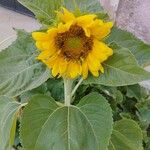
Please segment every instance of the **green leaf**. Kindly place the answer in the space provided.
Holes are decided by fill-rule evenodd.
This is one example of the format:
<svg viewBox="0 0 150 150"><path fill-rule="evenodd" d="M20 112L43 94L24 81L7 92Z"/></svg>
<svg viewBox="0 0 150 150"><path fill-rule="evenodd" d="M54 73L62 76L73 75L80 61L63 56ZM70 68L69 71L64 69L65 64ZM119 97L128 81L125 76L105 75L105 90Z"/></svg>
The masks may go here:
<svg viewBox="0 0 150 150"><path fill-rule="evenodd" d="M101 85L97 85L97 88L98 86L100 90L106 95L113 98L117 103L121 103L123 100L123 96L121 92L115 87L105 86Z"/></svg>
<svg viewBox="0 0 150 150"><path fill-rule="evenodd" d="M142 97L142 86L141 88L139 84L136 84L134 85L127 86L127 91L126 96L130 98L136 98L139 102Z"/></svg>
<svg viewBox="0 0 150 150"><path fill-rule="evenodd" d="M89 0L81 0L83 1L79 0L64 0L64 2L63 6L64 6L69 9L71 10L75 10L78 9L83 13L94 13L98 14L102 12L103 10L102 6L101 5L99 0L91 0L93 1Z"/></svg>
<svg viewBox="0 0 150 150"><path fill-rule="evenodd" d="M21 104L17 102L14 101L14 100L7 97L2 96L1 98L0 96L0 150L10 150L14 142L16 127L17 114L20 108L21 108Z"/></svg>
<svg viewBox="0 0 150 150"><path fill-rule="evenodd" d="M116 96L116 102L118 103L122 103L123 101L123 94L118 90L117 89Z"/></svg>
<svg viewBox="0 0 150 150"><path fill-rule="evenodd" d="M19 2L33 12L38 20L43 24L49 25L55 22L57 13L55 12L58 10L62 7L65 7L70 10L74 12L75 10L76 15L81 12L82 13L96 13L102 18L107 18L106 13L103 13L102 10L103 10L100 4L99 0L92 0L94 1L88 0L53 0L45 0L43 3L43 0L18 0Z"/></svg>
<svg viewBox="0 0 150 150"><path fill-rule="evenodd" d="M28 103L28 102L31 98L32 97L35 95L40 94L46 95L50 96L51 94L48 88L47 87L47 83L46 82L44 83L40 86L39 87L29 91L22 93L24 94L19 95L19 96L21 103Z"/></svg>
<svg viewBox="0 0 150 150"><path fill-rule="evenodd" d="M132 120L128 119L122 119L122 120L115 122L114 127L114 128L110 142L110 144L108 148L108 150L143 150L142 141L143 137L142 136L142 130L141 130L136 122Z"/></svg>
<svg viewBox="0 0 150 150"><path fill-rule="evenodd" d="M136 108L138 109L137 113L136 113L140 121L142 126L146 129L149 127L150 123L150 97L145 98L144 100L144 98L141 100L142 101L136 104Z"/></svg>
<svg viewBox="0 0 150 150"><path fill-rule="evenodd" d="M138 66L137 62L134 57L130 52L129 50L122 48L119 49L115 50L114 49L114 53L112 57L110 58L104 63L103 64L105 71L104 69L104 74L102 74L98 77L89 76L84 82L86 84L92 83L96 84L100 84L108 86L119 86L130 85L135 84L144 80L146 80L150 79L150 73L148 72L147 72L139 66Z"/></svg>
<svg viewBox="0 0 150 150"><path fill-rule="evenodd" d="M91 150L91 149L98 150L106 150L111 135L112 127L112 116L111 109L109 105L105 99L100 94L92 93L82 99L80 103L76 106L70 105L72 106L65 106L59 107L51 97L46 96L42 95L38 95L32 98L29 103L25 108L23 114L21 124L21 136L23 147L28 150L47 150L51 149L56 150L84 150L82 149Z"/></svg>
<svg viewBox="0 0 150 150"><path fill-rule="evenodd" d="M43 0L18 0L18 2L19 2L30 10L34 13L36 17L41 23L49 25L52 23L53 23L54 20L56 16L56 12L55 11L59 9L61 6L61 1L63 0L44 0L44 3Z"/></svg>
<svg viewBox="0 0 150 150"><path fill-rule="evenodd" d="M0 95L4 95L13 97L17 96L26 91L31 90L39 86L47 80L50 76L50 71L40 62L36 60L37 51L34 45L34 41L32 39L31 34L28 33L20 30L18 30L18 37L16 41L9 47L1 52L0 53Z"/></svg>
<svg viewBox="0 0 150 150"><path fill-rule="evenodd" d="M113 28L113 29L110 35L107 40L108 43L110 43L114 42L120 46L126 48L128 48L131 52L136 58L138 62L141 66L145 66L150 64L150 45L146 44L140 40L135 37L135 36L128 32L117 28Z"/></svg>
<svg viewBox="0 0 150 150"><path fill-rule="evenodd" d="M108 141L111 134L113 121L112 118L112 114L111 109L109 105L104 97L96 93L92 93L87 96L84 97L77 106L78 106L87 117L87 118L91 123L94 129L95 133L97 137L97 140L99 144L99 149L97 150L103 150L107 149Z"/></svg>
<svg viewBox="0 0 150 150"><path fill-rule="evenodd" d="M140 121L146 122L149 126L150 122L150 108L139 108L138 116L139 116Z"/></svg>
<svg viewBox="0 0 150 150"><path fill-rule="evenodd" d="M49 92L50 90L51 95L54 99L58 101L62 101L64 98L64 84L62 79L58 79L52 78L47 81L47 87Z"/></svg>

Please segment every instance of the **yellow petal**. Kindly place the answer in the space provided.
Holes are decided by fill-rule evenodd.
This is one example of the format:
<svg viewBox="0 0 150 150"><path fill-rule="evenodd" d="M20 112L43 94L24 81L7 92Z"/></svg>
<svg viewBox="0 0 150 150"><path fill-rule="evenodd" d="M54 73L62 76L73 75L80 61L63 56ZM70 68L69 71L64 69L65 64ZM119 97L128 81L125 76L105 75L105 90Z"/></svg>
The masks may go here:
<svg viewBox="0 0 150 150"><path fill-rule="evenodd" d="M100 63L100 70L103 74L104 73L104 69L102 65Z"/></svg>
<svg viewBox="0 0 150 150"><path fill-rule="evenodd" d="M89 53L88 58L87 56L88 62L88 66L91 72L92 71L98 71L100 66L100 62L96 59L95 58L92 54L93 53Z"/></svg>
<svg viewBox="0 0 150 150"><path fill-rule="evenodd" d="M95 39L94 42L94 44L92 52L91 52L94 57L98 59L99 59L100 62L102 62L106 60L107 58L113 54L113 50L106 45L106 44Z"/></svg>
<svg viewBox="0 0 150 150"><path fill-rule="evenodd" d="M65 59L61 58L59 62L59 71L61 75L65 73L66 72L68 63L67 62Z"/></svg>
<svg viewBox="0 0 150 150"><path fill-rule="evenodd" d="M58 31L57 28L49 28L47 31L48 35L51 37L55 37L56 36Z"/></svg>
<svg viewBox="0 0 150 150"><path fill-rule="evenodd" d="M90 26L90 28L94 28L99 27L103 25L104 25L104 24L103 20L97 19L95 20L94 20Z"/></svg>
<svg viewBox="0 0 150 150"><path fill-rule="evenodd" d="M92 55L96 57L94 58L97 58L100 62L100 63L107 59L107 55L105 53L101 53L101 49L97 48L95 49L93 49L91 53L94 54Z"/></svg>
<svg viewBox="0 0 150 150"><path fill-rule="evenodd" d="M39 56L37 57L39 60L42 60L42 59L48 60L56 51L55 47L49 46L47 47L47 49L46 49L40 53ZM43 43L44 44L44 43ZM44 46L44 45L43 46ZM46 47L45 48L46 48Z"/></svg>
<svg viewBox="0 0 150 150"><path fill-rule="evenodd" d="M53 49L54 47L54 41L55 37L57 34L56 29L54 28L50 29L46 32L48 33L38 32L33 32L32 35L33 37L36 41L36 47L41 50L44 51L44 50Z"/></svg>
<svg viewBox="0 0 150 150"><path fill-rule="evenodd" d="M94 75L92 76L98 77L99 76L99 72L98 71L94 71L90 70L90 72Z"/></svg>
<svg viewBox="0 0 150 150"><path fill-rule="evenodd" d="M58 63L56 61L52 69L52 74L55 78L59 73L59 70Z"/></svg>
<svg viewBox="0 0 150 150"><path fill-rule="evenodd" d="M54 64L52 68L52 74L55 78L58 74L60 74L59 68L60 60L59 55L55 60Z"/></svg>
<svg viewBox="0 0 150 150"><path fill-rule="evenodd" d="M43 50L43 42L41 42L37 41L36 43L36 47L40 50Z"/></svg>
<svg viewBox="0 0 150 150"><path fill-rule="evenodd" d="M84 31L86 36L89 37L90 37L91 33L90 28L89 30L90 25L94 22L94 20L97 16L93 14L88 14L90 15L79 16L81 17L76 18L77 25L82 27Z"/></svg>
<svg viewBox="0 0 150 150"><path fill-rule="evenodd" d="M51 45L52 44L48 41L49 42L44 42L43 41L42 46L44 50L49 50Z"/></svg>
<svg viewBox="0 0 150 150"><path fill-rule="evenodd" d="M74 14L67 10L68 9L63 8L63 12L58 12L57 14L61 21L64 21L62 22L66 23L75 19L75 18Z"/></svg>
<svg viewBox="0 0 150 150"><path fill-rule="evenodd" d="M87 15L81 16L77 18L76 19L78 25L84 27L82 28L90 26L93 22L94 20L97 16L93 14L91 14Z"/></svg>
<svg viewBox="0 0 150 150"><path fill-rule="evenodd" d="M39 32L34 32L33 31L32 36L36 41L44 41L49 40L49 37L47 33Z"/></svg>
<svg viewBox="0 0 150 150"><path fill-rule="evenodd" d="M58 29L56 28L52 28L48 29L47 33L49 37L49 42L50 42L54 43L55 39L56 35L57 37Z"/></svg>
<svg viewBox="0 0 150 150"><path fill-rule="evenodd" d="M111 22L103 23L99 21L99 24L96 20L95 25L96 26L92 25L94 26L91 26L91 34L96 37L96 38L101 39L105 38L110 32L112 27L113 27L113 23Z"/></svg>
<svg viewBox="0 0 150 150"><path fill-rule="evenodd" d="M83 29L84 31L86 36L89 37L91 36L91 31L87 28L84 27Z"/></svg>
<svg viewBox="0 0 150 150"><path fill-rule="evenodd" d="M81 74L81 67L78 63L70 62L69 61L67 72L67 76L73 79L74 78L75 78L79 75Z"/></svg>
<svg viewBox="0 0 150 150"><path fill-rule="evenodd" d="M88 75L88 65L86 60L84 60L82 64L82 74L84 79L86 79Z"/></svg>
<svg viewBox="0 0 150 150"><path fill-rule="evenodd" d="M58 28L58 33L63 33L69 30L70 26L74 23L73 22L69 22L65 24L59 23Z"/></svg>
<svg viewBox="0 0 150 150"><path fill-rule="evenodd" d="M52 68L53 67L56 62L57 64L58 59L58 55L56 54L54 54L54 55L48 58L46 62L46 65L50 68Z"/></svg>
<svg viewBox="0 0 150 150"><path fill-rule="evenodd" d="M50 51L45 51L41 52L37 58L37 59L41 60L45 59L43 60L47 60L51 55Z"/></svg>

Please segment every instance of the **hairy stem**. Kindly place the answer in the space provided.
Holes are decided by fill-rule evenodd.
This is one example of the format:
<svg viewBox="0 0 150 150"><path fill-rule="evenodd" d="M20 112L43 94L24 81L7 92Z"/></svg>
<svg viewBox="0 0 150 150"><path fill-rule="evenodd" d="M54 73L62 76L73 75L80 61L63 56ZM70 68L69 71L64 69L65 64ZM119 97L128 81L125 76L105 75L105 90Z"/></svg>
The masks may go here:
<svg viewBox="0 0 150 150"><path fill-rule="evenodd" d="M83 80L83 78L81 78L72 91L71 96L73 96L82 82Z"/></svg>
<svg viewBox="0 0 150 150"><path fill-rule="evenodd" d="M65 105L68 106L71 104L72 97L71 93L72 89L73 80L66 78L64 78L64 89L65 101Z"/></svg>

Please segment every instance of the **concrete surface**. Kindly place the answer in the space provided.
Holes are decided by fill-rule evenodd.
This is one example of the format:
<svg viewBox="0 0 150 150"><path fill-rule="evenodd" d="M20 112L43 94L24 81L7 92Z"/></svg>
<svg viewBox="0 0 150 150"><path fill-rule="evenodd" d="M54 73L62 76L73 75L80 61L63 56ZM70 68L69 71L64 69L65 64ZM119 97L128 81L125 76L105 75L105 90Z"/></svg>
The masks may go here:
<svg viewBox="0 0 150 150"><path fill-rule="evenodd" d="M150 0L120 0L116 16L116 22L117 26L122 27L120 28L126 29L134 34L138 37L143 40L147 43L150 43Z"/></svg>
<svg viewBox="0 0 150 150"><path fill-rule="evenodd" d="M105 9L106 11L109 15L112 20L115 20L116 16L116 12L118 8L119 2L119 0L100 0L100 2Z"/></svg>
<svg viewBox="0 0 150 150"><path fill-rule="evenodd" d="M27 31L32 31L39 28L40 26L37 21L33 18L29 17L23 15L10 10L4 8L0 6L0 50L1 50L11 44L12 41L15 40L16 36L16 34L14 30L12 29L14 28L21 29L25 29Z"/></svg>

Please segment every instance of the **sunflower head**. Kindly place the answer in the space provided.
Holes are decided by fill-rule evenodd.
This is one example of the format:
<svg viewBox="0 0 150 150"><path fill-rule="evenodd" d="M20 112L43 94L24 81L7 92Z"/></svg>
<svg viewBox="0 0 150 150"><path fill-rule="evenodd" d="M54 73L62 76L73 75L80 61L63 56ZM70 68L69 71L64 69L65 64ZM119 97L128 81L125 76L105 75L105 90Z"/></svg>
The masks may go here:
<svg viewBox="0 0 150 150"><path fill-rule="evenodd" d="M57 26L49 28L46 32L33 32L32 35L35 40L36 40L36 44L37 48L42 51L38 57L38 59L45 63L52 71L53 76L57 76L57 75L69 78L75 78L82 75L85 79L88 75L89 70L95 77L99 76L99 72L105 72L101 63L108 59L113 53L112 49L108 47L105 43L102 42L102 39L106 37L110 32L113 25L111 21L106 23L99 19L97 19L97 16L93 14L89 14L77 17L72 13L63 7L63 11L57 13L59 18L61 22Z"/></svg>
<svg viewBox="0 0 150 150"><path fill-rule="evenodd" d="M63 33L58 33L55 39L55 42L57 47L65 58L69 61L79 61L84 58L86 58L87 54L92 50L93 43L93 39L91 37L87 37L85 34L84 30L79 26L76 24L70 26L69 30Z"/></svg>

